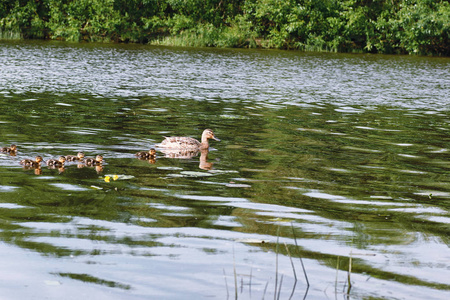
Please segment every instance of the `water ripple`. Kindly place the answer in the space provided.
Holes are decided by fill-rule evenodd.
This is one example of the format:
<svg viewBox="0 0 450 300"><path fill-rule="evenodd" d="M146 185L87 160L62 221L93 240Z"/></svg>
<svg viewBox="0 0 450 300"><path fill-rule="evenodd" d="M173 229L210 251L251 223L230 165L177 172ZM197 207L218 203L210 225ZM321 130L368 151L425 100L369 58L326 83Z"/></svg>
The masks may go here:
<svg viewBox="0 0 450 300"><path fill-rule="evenodd" d="M373 55L354 56L331 54L307 54L299 52L289 52L284 58L273 52L224 50L220 52L209 50L123 46L112 53L109 47L100 45L96 48L79 46L73 47L56 43L32 43L18 47L13 44L3 42L0 51L0 93L9 90L16 92L44 92L96 94L111 97L133 97L148 96L203 100L232 101L236 99L247 99L267 105L292 103L315 103L319 101L345 104L335 110L343 113L358 114L365 110L350 106L362 102L379 105L391 105L409 107L433 108L437 111L448 108L449 102L448 94L449 62L445 59L379 56ZM432 61L433 72L424 72Z"/></svg>

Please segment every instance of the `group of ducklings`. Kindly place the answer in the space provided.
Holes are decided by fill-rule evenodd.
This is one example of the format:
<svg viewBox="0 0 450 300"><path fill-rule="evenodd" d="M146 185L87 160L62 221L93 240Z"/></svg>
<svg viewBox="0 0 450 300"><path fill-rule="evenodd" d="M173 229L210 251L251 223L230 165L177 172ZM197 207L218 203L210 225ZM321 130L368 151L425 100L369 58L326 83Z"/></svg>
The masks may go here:
<svg viewBox="0 0 450 300"><path fill-rule="evenodd" d="M103 157L100 155L98 155L94 158L84 158L84 152L80 152L75 156L73 155L61 156L57 159L50 159L46 161L47 166L58 168L64 167L65 162L77 162L85 164L87 166L92 166L101 165L103 161ZM20 164L27 167L31 167L35 168L40 167L41 163L44 159L40 156L35 156L35 160L29 159L20 160Z"/></svg>
<svg viewBox="0 0 450 300"><path fill-rule="evenodd" d="M86 166L101 166L104 160L102 155L98 155L94 158L86 158L84 152L78 152L77 155L71 155L61 156L57 159L48 159L45 163L47 166L57 168L62 168L66 162L77 162L85 165ZM25 167L32 168L40 168L43 161L43 156L36 156L34 160L32 159L24 159L19 162ZM144 160L154 160L156 156L156 150L152 147L148 152L146 151L136 153L136 158ZM7 153L11 155L16 155L17 151L17 146L13 144L9 147L1 147L0 152Z"/></svg>
<svg viewBox="0 0 450 300"><path fill-rule="evenodd" d="M156 150L153 148L151 148L148 152L146 151L138 152L134 155L139 159L144 160L154 161L156 157Z"/></svg>
<svg viewBox="0 0 450 300"><path fill-rule="evenodd" d="M65 162L78 162L83 164L87 166L100 166L103 162L103 155L98 155L94 158L85 158L85 154L79 151L77 155L71 155L61 156L57 159L50 159L45 162L47 166L56 168L60 168L64 167ZM36 156L34 160L32 159L23 159L19 163L25 167L32 168L40 168L43 161L42 156ZM11 155L16 155L17 151L17 146L13 144L9 147L4 147L0 148L0 152L7 153Z"/></svg>

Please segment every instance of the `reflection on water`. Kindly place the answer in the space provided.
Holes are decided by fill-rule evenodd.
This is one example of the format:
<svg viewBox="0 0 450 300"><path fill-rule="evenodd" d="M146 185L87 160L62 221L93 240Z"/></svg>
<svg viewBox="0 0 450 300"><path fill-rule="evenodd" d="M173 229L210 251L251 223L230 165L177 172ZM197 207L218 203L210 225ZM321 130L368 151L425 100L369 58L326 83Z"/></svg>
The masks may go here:
<svg viewBox="0 0 450 300"><path fill-rule="evenodd" d="M79 93L95 96L128 98L132 102L134 97L165 97L175 100L217 101L259 103L267 107L279 105L298 105L303 106L307 103L339 103L345 111L347 104L378 105L393 105L401 107L441 108L448 103L448 58L430 58L407 56L354 55L345 54L285 52L281 51L252 51L236 49L231 50L170 48L133 45L82 45L42 42L2 42L0 49L0 84L5 90L23 93L36 93L49 92L53 94ZM62 112L67 108L78 106L90 98L82 96L76 102L64 97L54 102L56 111ZM36 97L31 95L23 98L33 106ZM97 107L85 113L99 113L102 107ZM148 107L150 111L164 110L164 107ZM129 107L122 107L120 113L126 114Z"/></svg>
<svg viewBox="0 0 450 300"><path fill-rule="evenodd" d="M347 299L349 261L352 257L350 299L447 299L450 293L448 262L450 183L449 176L449 59L442 58L400 57L368 55L308 54L292 52L161 48L121 45L69 45L54 43L15 42L0 44L0 147L19 146L16 155L0 152L0 256L3 257L0 290L8 299L47 298L143 299L154 298L172 299L233 298L236 291L240 299L280 298L305 299ZM135 153L155 146L166 135L198 136L204 128L212 128L222 141L208 151L168 151L160 148L152 159L136 159ZM44 160L81 151L88 157L104 156L104 164L90 167L78 162L66 162L63 168L24 168L19 161L41 155ZM302 257L310 285L309 290L298 257Z"/></svg>
<svg viewBox="0 0 450 300"><path fill-rule="evenodd" d="M167 158L186 159L191 159L197 156L200 152L199 163L199 168L205 170L210 170L214 167L213 166L214 163L210 162L208 162L208 158L209 150L207 149L198 150L174 149L161 149L160 151L165 155L163 156Z"/></svg>

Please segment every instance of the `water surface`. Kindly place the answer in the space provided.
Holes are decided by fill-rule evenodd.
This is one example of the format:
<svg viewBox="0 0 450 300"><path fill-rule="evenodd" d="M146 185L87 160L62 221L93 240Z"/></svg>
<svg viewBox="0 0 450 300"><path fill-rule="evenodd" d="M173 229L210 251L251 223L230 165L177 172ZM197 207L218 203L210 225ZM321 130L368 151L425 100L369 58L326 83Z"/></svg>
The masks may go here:
<svg viewBox="0 0 450 300"><path fill-rule="evenodd" d="M0 290L7 299L41 298L56 299L94 298L99 299L225 299L276 298L279 290L280 299L446 299L450 296L449 247L450 201L449 158L450 60L446 58L308 53L273 51L170 48L133 45L72 44L45 42L0 42L0 146L18 144L18 155L0 154L0 251L2 262ZM222 142L212 141L209 153L199 153L189 158L171 158L158 149L156 161L137 160L133 153L154 147L166 134L199 137L204 128L212 128ZM70 163L63 169L23 169L18 161L41 154L46 159L79 152L106 157L103 166L96 168ZM308 290L299 257L303 259L310 286ZM351 257L350 291L347 281Z"/></svg>

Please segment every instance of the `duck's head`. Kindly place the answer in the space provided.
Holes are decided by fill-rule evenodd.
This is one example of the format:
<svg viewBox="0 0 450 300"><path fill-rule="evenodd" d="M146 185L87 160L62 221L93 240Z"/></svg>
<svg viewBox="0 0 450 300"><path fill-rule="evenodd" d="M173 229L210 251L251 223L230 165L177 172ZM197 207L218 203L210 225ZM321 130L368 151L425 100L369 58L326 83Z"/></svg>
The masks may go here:
<svg viewBox="0 0 450 300"><path fill-rule="evenodd" d="M13 143L10 147L11 152L12 151L16 151L17 150L17 146L14 144Z"/></svg>
<svg viewBox="0 0 450 300"><path fill-rule="evenodd" d="M97 155L95 159L95 161L100 163L101 162L103 161L103 156L101 155Z"/></svg>
<svg viewBox="0 0 450 300"><path fill-rule="evenodd" d="M77 158L81 160L82 159L86 156L85 155L83 152L78 152L77 154Z"/></svg>
<svg viewBox="0 0 450 300"><path fill-rule="evenodd" d="M156 154L156 150L153 148L152 147L149 151L149 153L151 156L155 156Z"/></svg>
<svg viewBox="0 0 450 300"><path fill-rule="evenodd" d="M210 129L206 129L203 131L202 138L203 136L206 137L208 139L213 139L217 141L219 141L221 140L216 137L215 138L214 132Z"/></svg>
<svg viewBox="0 0 450 300"><path fill-rule="evenodd" d="M58 160L59 162L64 163L66 160L65 156L60 156Z"/></svg>
<svg viewBox="0 0 450 300"><path fill-rule="evenodd" d="M39 163L43 161L43 158L40 156L36 156L35 159L36 162Z"/></svg>

